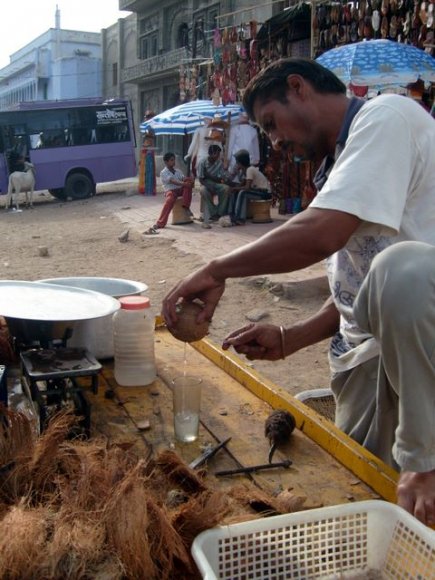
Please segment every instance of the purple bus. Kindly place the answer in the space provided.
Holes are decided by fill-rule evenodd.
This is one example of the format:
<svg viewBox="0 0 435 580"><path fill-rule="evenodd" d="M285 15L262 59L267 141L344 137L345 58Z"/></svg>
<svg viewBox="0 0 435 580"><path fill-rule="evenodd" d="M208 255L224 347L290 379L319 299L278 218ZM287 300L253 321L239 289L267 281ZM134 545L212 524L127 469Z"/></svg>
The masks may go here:
<svg viewBox="0 0 435 580"><path fill-rule="evenodd" d="M9 173L22 169L24 160L28 160L36 166L36 190L48 189L52 195L60 199L83 199L95 194L96 184L135 176L137 172L135 154L136 143L130 102L122 99L106 100L95 98L55 101L22 102L12 110L0 112L0 194L7 193Z"/></svg>

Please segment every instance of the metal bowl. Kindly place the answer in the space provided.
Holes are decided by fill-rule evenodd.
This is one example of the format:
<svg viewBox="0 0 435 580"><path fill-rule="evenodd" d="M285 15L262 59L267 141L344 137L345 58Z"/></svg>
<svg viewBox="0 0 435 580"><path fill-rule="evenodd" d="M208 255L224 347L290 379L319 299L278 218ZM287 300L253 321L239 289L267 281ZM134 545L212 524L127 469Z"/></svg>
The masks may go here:
<svg viewBox="0 0 435 580"><path fill-rule="evenodd" d="M63 339L74 333L75 328L79 321L84 321L113 315L120 307L119 301L114 298L101 293L83 289L36 282L6 280L0 282L0 314L5 318L10 332L20 343L29 344L37 341L44 345L52 339Z"/></svg>
<svg viewBox="0 0 435 580"><path fill-rule="evenodd" d="M83 347L90 351L97 359L103 359L112 358L114 354L113 335L112 314L95 320L80 321L75 324L73 335L68 343L68 346ZM95 291L117 298L124 296L144 294L148 290L148 286L144 283L125 279L97 277L66 277L41 280L40 282L85 289Z"/></svg>

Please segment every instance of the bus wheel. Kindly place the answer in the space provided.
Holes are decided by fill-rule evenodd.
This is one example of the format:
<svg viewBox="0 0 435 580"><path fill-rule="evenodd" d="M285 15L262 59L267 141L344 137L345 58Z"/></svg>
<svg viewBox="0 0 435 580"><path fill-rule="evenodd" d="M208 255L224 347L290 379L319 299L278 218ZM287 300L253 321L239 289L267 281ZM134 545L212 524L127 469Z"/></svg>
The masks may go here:
<svg viewBox="0 0 435 580"><path fill-rule="evenodd" d="M87 174L83 173L73 173L66 178L65 189L65 197L75 199L84 199L89 197L94 194L94 185L92 180Z"/></svg>
<svg viewBox="0 0 435 580"><path fill-rule="evenodd" d="M57 188L55 189L49 189L49 193L56 198L60 200L65 200L66 198L65 190L62 188Z"/></svg>

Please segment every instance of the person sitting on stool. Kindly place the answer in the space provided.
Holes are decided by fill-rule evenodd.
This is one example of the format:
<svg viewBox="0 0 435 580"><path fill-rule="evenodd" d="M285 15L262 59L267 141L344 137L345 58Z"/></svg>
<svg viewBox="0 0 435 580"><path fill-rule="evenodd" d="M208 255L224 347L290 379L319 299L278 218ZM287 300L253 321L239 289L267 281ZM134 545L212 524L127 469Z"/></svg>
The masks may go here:
<svg viewBox="0 0 435 580"><path fill-rule="evenodd" d="M265 175L256 167L250 164L250 153L246 150L239 150L235 155L236 165L241 171L245 172L246 176L245 182L240 190L237 194L234 211L231 217L232 223L236 225L245 225L247 214L247 205L249 200L270 200L272 196L270 184Z"/></svg>
<svg viewBox="0 0 435 580"><path fill-rule="evenodd" d="M211 228L209 221L216 221L227 213L229 200L229 196L231 192L230 188L226 183L228 179L228 175L224 168L221 158L221 147L216 144L209 145L208 157L202 160L197 167L197 176L201 185L201 196L204 201L204 219L202 227L207 229ZM213 201L214 194L218 197L218 205L216 206Z"/></svg>
<svg viewBox="0 0 435 580"><path fill-rule="evenodd" d="M164 188L165 200L161 213L156 223L152 229L161 229L165 227L167 223L170 214L173 209L178 197L182 197L183 201L183 206L186 212L187 217L192 218L192 213L190 208L192 197L193 179L185 176L179 169L175 168L175 153L168 152L163 155L163 160L165 164L165 168L161 171L160 176L161 182Z"/></svg>

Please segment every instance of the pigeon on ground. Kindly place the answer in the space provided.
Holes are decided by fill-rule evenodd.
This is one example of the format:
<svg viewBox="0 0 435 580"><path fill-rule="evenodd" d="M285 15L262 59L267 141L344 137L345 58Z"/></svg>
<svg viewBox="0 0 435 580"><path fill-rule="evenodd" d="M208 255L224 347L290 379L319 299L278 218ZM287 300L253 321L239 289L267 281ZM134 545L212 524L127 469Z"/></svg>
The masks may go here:
<svg viewBox="0 0 435 580"><path fill-rule="evenodd" d="M121 243L125 243L128 241L129 235L129 229L126 229L118 238L118 239Z"/></svg>

